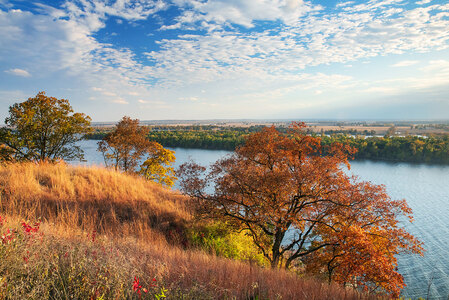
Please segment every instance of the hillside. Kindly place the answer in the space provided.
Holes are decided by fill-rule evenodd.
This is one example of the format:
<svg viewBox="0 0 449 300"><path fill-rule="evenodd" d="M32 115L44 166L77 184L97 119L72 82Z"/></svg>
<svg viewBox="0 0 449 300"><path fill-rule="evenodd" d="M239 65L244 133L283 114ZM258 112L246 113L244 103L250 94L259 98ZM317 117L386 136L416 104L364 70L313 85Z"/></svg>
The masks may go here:
<svg viewBox="0 0 449 300"><path fill-rule="evenodd" d="M166 297L172 299L364 299L369 298L353 291L312 279L302 279L293 273L257 267L253 264L221 258L190 247L186 231L192 219L188 207L188 198L140 178L101 168L73 167L65 164L25 163L0 166L0 283L0 299L35 299L52 298L59 299L76 298L107 299L136 298L160 299Z"/></svg>

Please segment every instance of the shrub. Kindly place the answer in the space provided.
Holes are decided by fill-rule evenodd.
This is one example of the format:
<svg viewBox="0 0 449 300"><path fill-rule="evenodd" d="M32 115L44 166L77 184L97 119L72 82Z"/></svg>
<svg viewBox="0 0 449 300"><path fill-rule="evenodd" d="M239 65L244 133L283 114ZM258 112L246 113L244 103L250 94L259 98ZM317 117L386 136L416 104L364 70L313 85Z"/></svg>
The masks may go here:
<svg viewBox="0 0 449 300"><path fill-rule="evenodd" d="M216 255L238 260L254 262L261 266L267 266L270 264L259 250L253 243L250 236L249 236L244 232L238 232L230 228L226 223L220 222L210 222L194 226L189 229L189 240L193 245Z"/></svg>

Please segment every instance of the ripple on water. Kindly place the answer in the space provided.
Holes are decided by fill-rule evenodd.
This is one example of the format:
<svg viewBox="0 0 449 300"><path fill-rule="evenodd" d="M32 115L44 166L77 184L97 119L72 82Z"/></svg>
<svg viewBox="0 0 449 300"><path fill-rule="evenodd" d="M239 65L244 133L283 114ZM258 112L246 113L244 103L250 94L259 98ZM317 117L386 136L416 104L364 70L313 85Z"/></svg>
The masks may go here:
<svg viewBox="0 0 449 300"><path fill-rule="evenodd" d="M404 164L392 164L380 162L352 162L351 173L359 176L361 180L371 181L376 184L384 184L392 199L406 199L413 212L415 222L404 224L408 231L424 242L425 253L423 257L415 255L402 255L398 257L398 268L408 286L403 290L402 295L407 298L427 297L428 288L430 299L447 299L449 292L449 257L448 253L449 241L449 229L448 225L449 207L449 166L436 166Z"/></svg>

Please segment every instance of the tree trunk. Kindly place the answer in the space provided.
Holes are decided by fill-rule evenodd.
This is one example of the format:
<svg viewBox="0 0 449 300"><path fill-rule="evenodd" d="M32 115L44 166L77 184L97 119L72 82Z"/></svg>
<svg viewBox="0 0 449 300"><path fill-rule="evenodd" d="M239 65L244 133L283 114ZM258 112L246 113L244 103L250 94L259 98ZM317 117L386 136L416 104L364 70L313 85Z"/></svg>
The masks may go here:
<svg viewBox="0 0 449 300"><path fill-rule="evenodd" d="M278 268L281 256L280 249L285 233L285 231L280 228L276 228L276 232L274 236L275 239L272 248L272 254L271 267L274 268Z"/></svg>

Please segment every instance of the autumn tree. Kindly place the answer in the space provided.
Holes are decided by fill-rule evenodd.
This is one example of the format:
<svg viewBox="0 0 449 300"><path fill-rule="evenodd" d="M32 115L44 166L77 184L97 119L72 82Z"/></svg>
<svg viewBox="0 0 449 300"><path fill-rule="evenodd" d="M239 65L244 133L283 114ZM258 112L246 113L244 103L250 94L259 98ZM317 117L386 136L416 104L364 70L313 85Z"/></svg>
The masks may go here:
<svg viewBox="0 0 449 300"><path fill-rule="evenodd" d="M141 173L146 179L157 182L170 187L174 185L176 179L175 175L175 171L171 165L175 162L175 158L174 151L172 151L163 147L158 143L154 143L152 150L149 154L149 157L145 160L141 166Z"/></svg>
<svg viewBox="0 0 449 300"><path fill-rule="evenodd" d="M140 164L140 160L148 153L153 146L153 142L150 142L146 137L149 131L149 129L143 126L139 126L139 120L124 116L116 125L114 130L105 136L98 144L98 149L103 155L105 163L107 167L112 167L116 170L122 170L126 172L136 172L136 167Z"/></svg>
<svg viewBox="0 0 449 300"><path fill-rule="evenodd" d="M9 115L5 120L6 127L0 129L0 154L2 160L34 160L36 161L64 159L70 160L83 158L83 150L75 143L83 138L84 134L90 132L90 124L91 118L82 113L74 113L74 112L68 100L51 97L46 96L45 92L39 92L35 97L31 98L24 102L15 104L9 108Z"/></svg>
<svg viewBox="0 0 449 300"><path fill-rule="evenodd" d="M421 253L421 243L399 226L399 219L411 219L411 211L404 200L391 200L383 187L349 177L343 170L343 166L349 167L348 156L355 152L352 148L335 143L325 148L319 138L304 134L304 123L292 124L290 134L281 134L273 126L248 136L246 143L229 156L217 162L207 169L192 162L182 165L179 171L182 191L191 196L196 204L198 214L225 221L236 229L246 231L263 254L270 262L272 267L290 268L294 264L303 266L340 283L361 287L378 288L395 295L404 284L401 275L396 272L396 254L404 252Z"/></svg>
<svg viewBox="0 0 449 300"><path fill-rule="evenodd" d="M171 165L175 160L174 151L163 148L159 143L153 141L149 141L147 137L149 131L148 127L139 125L139 120L125 116L119 121L114 130L105 136L98 144L98 149L103 155L106 166L112 167L116 170L120 170L133 173L140 173L146 178L169 186L173 185L175 179L173 169Z"/></svg>

